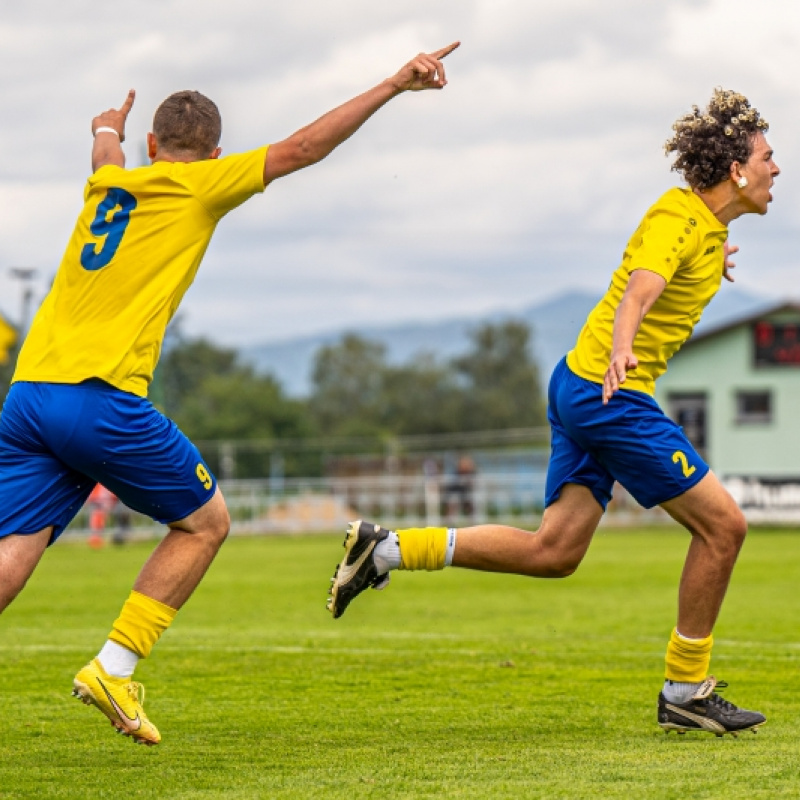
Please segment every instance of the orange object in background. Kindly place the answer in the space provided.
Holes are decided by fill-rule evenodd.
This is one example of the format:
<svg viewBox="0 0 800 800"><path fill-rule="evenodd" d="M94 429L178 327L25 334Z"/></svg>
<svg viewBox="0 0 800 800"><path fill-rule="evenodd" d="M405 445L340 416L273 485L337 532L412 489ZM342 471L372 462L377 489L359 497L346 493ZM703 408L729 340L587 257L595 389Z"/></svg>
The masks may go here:
<svg viewBox="0 0 800 800"><path fill-rule="evenodd" d="M95 549L102 548L105 544L105 538L104 534L109 514L118 501L117 497L109 490L98 482L86 500L89 507L89 527L91 532L88 541L89 546Z"/></svg>

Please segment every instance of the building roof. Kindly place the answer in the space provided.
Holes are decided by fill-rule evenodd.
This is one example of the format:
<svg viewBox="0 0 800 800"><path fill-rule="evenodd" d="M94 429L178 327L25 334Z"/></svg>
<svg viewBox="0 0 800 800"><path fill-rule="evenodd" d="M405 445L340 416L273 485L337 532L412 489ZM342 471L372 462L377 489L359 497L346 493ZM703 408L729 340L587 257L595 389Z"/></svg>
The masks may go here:
<svg viewBox="0 0 800 800"><path fill-rule="evenodd" d="M749 325L767 316L787 311L793 311L800 314L800 301L789 300L767 302L763 305L751 310L744 314L735 315L721 322L701 330L696 330L689 340L683 347L685 348L692 344L708 339L744 325Z"/></svg>

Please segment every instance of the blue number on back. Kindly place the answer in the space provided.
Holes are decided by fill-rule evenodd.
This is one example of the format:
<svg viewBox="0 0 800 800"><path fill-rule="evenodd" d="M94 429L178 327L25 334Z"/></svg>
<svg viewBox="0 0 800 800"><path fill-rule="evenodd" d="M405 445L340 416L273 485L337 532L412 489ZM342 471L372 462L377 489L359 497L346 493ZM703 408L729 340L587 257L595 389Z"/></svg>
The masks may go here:
<svg viewBox="0 0 800 800"><path fill-rule="evenodd" d="M95 218L90 227L91 233L98 237L105 236L105 241L99 253L95 251L95 245L91 243L85 245L81 253L81 264L87 270L93 271L98 270L107 265L116 253L128 224L131 212L135 209L137 202L133 195L121 188L111 188L98 206ZM108 219L109 212L116 207L120 208Z"/></svg>

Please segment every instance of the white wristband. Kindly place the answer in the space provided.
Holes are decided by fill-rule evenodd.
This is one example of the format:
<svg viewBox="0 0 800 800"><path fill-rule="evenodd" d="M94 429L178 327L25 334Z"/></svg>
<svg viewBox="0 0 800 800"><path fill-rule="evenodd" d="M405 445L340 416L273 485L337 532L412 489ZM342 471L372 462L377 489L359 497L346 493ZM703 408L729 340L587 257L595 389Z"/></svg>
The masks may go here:
<svg viewBox="0 0 800 800"><path fill-rule="evenodd" d="M95 130L93 135L95 136L100 133L112 133L116 135L121 138L119 132L115 129L111 127L101 126Z"/></svg>

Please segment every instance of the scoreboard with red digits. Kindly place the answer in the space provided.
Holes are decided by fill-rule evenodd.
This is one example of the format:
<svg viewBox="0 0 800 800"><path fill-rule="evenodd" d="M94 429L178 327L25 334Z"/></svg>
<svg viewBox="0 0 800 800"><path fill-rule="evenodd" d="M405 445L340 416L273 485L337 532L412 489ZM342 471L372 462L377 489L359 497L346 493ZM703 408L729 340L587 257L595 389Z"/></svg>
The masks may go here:
<svg viewBox="0 0 800 800"><path fill-rule="evenodd" d="M762 320L755 323L752 328L754 348L754 362L756 367L769 366L785 366L800 367L800 323L777 323Z"/></svg>

